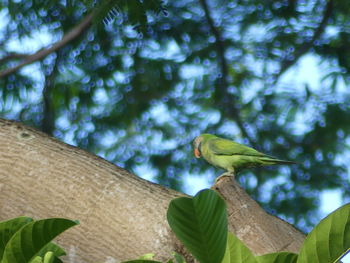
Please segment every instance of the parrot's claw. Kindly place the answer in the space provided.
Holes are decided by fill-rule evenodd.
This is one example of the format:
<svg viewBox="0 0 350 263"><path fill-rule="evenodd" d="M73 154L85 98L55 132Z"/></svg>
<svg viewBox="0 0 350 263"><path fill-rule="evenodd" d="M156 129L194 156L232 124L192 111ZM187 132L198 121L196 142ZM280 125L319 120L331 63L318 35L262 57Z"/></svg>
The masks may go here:
<svg viewBox="0 0 350 263"><path fill-rule="evenodd" d="M215 179L215 183L216 183L221 179L225 177L229 177L233 178L235 177L235 173L232 171L230 172L226 172L221 175Z"/></svg>

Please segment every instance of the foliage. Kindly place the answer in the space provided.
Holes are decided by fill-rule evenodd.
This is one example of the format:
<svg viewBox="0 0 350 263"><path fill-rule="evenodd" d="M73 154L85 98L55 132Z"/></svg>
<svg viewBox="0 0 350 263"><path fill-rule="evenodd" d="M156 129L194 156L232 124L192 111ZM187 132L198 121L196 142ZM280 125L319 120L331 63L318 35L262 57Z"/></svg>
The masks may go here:
<svg viewBox="0 0 350 263"><path fill-rule="evenodd" d="M202 263L206 262L231 263L297 263L318 262L322 263L337 262L350 247L350 204L345 205L335 211L322 220L307 236L298 255L290 252L279 252L256 256L232 233L227 233L227 215L225 203L215 191L208 189L199 192L192 198L181 197L172 200L169 206L167 216L170 227L188 250ZM58 257L65 255L65 251L57 245L51 242L53 238L78 223L71 220L60 218L53 218L35 221L27 217L20 217L0 222L0 263L58 263L62 262ZM160 263L162 262L153 260L154 254L150 253L142 256L138 260L125 261L122 263ZM178 253L173 253L174 258L167 261L167 263L186 263L185 259Z"/></svg>
<svg viewBox="0 0 350 263"><path fill-rule="evenodd" d="M301 248L299 255L291 252L279 252L267 254L260 256L254 256L252 252L234 235L229 232L226 238L225 246L219 243L213 244L212 250L218 250L221 245L221 249L226 249L225 255L221 254L217 255L213 258L209 259L208 255L207 240L214 239L219 240L216 234L228 229L222 226L227 223L223 218L227 216L225 207L218 200L222 198L215 191L207 189L200 192L193 198L178 198L173 200L170 204L168 210L168 221L170 226L178 238L182 241L185 246L201 263L206 262L239 263L297 263L318 262L323 263L337 262L344 252L350 248L350 204L345 205L335 211L322 220L307 236L304 243ZM198 235L204 235L196 231L198 224L192 220L199 221L206 221L206 224L210 230L217 227L216 232L202 231L207 234L206 239L199 240ZM192 202L202 204L199 206L191 207ZM195 219L190 214L195 214ZM220 222L216 218L221 218Z"/></svg>
<svg viewBox="0 0 350 263"><path fill-rule="evenodd" d="M293 263L297 262L298 256L298 255L293 253L287 252L279 252L277 253L271 253L256 257L257 261L260 263Z"/></svg>
<svg viewBox="0 0 350 263"><path fill-rule="evenodd" d="M232 263L236 262L253 263L258 263L258 262L252 253L235 235L231 233L228 233L227 240L226 252L224 257L222 261L222 263Z"/></svg>
<svg viewBox="0 0 350 263"><path fill-rule="evenodd" d="M58 263L63 262L58 258L66 254L62 248L50 241L69 228L78 224L76 221L60 218L52 218L33 221L33 219L28 217L19 217L9 220L0 222L0 263Z"/></svg>
<svg viewBox="0 0 350 263"><path fill-rule="evenodd" d="M36 127L66 142L88 150L140 175L146 175L161 184L182 190L186 175L209 175L212 179L221 173L191 156L191 141L198 133L209 132L248 144L261 151L281 158L297 161L299 166L259 169L239 174L238 179L251 195L268 210L304 229L310 229L319 219L319 196L324 189L339 189L345 199L349 197L348 165L346 161L349 151L350 118L349 91L345 88L349 83L350 66L348 53L350 8L344 1L322 0L291 1L281 0L274 1L188 0L162 2L158 0L133 0L119 1L103 0L41 1L0 1L0 16L3 22L0 37L0 72L19 63L23 57L59 40L89 14L94 13L94 24L77 38L46 58L0 79L0 116L19 120ZM311 66L297 63L308 58L316 62L318 71L304 74ZM296 76L293 70L300 65L300 71ZM308 76L298 82L298 76Z"/></svg>
<svg viewBox="0 0 350 263"><path fill-rule="evenodd" d="M311 262L316 261L321 263L334 262L342 255L342 253L350 248L350 204L347 204L336 210L320 222L308 235L304 243L297 261L297 263Z"/></svg>

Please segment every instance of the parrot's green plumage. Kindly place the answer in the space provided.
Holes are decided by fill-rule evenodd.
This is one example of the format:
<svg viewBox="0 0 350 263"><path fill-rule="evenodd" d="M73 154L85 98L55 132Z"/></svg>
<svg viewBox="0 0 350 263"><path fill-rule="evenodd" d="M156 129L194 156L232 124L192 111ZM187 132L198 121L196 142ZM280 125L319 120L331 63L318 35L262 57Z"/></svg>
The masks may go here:
<svg viewBox="0 0 350 263"><path fill-rule="evenodd" d="M233 175L241 170L245 168L260 166L284 164L294 164L294 162L282 160L276 158L262 153L254 149L227 139L220 138L214 135L208 134L203 134L197 137L196 137L193 143L194 145L194 153L197 158L203 157L206 161L215 166L226 170Z"/></svg>

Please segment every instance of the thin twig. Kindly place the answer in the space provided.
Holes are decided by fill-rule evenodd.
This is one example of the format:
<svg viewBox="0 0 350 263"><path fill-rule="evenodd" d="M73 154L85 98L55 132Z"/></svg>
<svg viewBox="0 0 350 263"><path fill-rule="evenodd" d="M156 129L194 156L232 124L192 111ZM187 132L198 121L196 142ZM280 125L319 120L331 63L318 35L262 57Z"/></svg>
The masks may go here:
<svg viewBox="0 0 350 263"><path fill-rule="evenodd" d="M35 53L31 55L27 56L25 60L16 66L5 70L0 72L0 78L4 77L15 72L24 66L32 63L38 60L42 59L48 55L58 50L64 46L68 43L76 38L90 26L93 17L93 13L90 13L77 25L59 41L57 42L53 45L51 47L42 49Z"/></svg>

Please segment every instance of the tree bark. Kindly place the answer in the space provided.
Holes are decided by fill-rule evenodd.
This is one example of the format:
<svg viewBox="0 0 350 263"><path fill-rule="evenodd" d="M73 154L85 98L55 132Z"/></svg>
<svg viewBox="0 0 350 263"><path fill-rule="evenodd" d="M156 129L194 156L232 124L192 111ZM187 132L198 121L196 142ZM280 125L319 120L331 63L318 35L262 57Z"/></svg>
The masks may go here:
<svg viewBox="0 0 350 263"><path fill-rule="evenodd" d="M54 139L39 131L16 122L0 119L0 221L23 215L30 216L36 219L52 217L62 217L79 220L81 224L65 232L57 241L69 253L64 262L78 263L83 262L118 262L122 260L133 259L147 253L155 253L160 261L170 258L173 250L184 254L184 250L169 229L166 219L166 211L169 203L173 198L185 195L178 192L144 180L92 154ZM256 254L280 251L298 252L305 236L287 223L266 213L233 180L222 178L213 188L219 192L227 203L229 216L229 228Z"/></svg>
<svg viewBox="0 0 350 263"><path fill-rule="evenodd" d="M223 177L211 188L218 192L226 202L227 205L229 225L229 231L233 233L249 247L256 255L260 255L280 251L288 251L298 253L305 238L304 234L288 223L277 217L270 215L259 206L239 185L235 180L229 177Z"/></svg>

